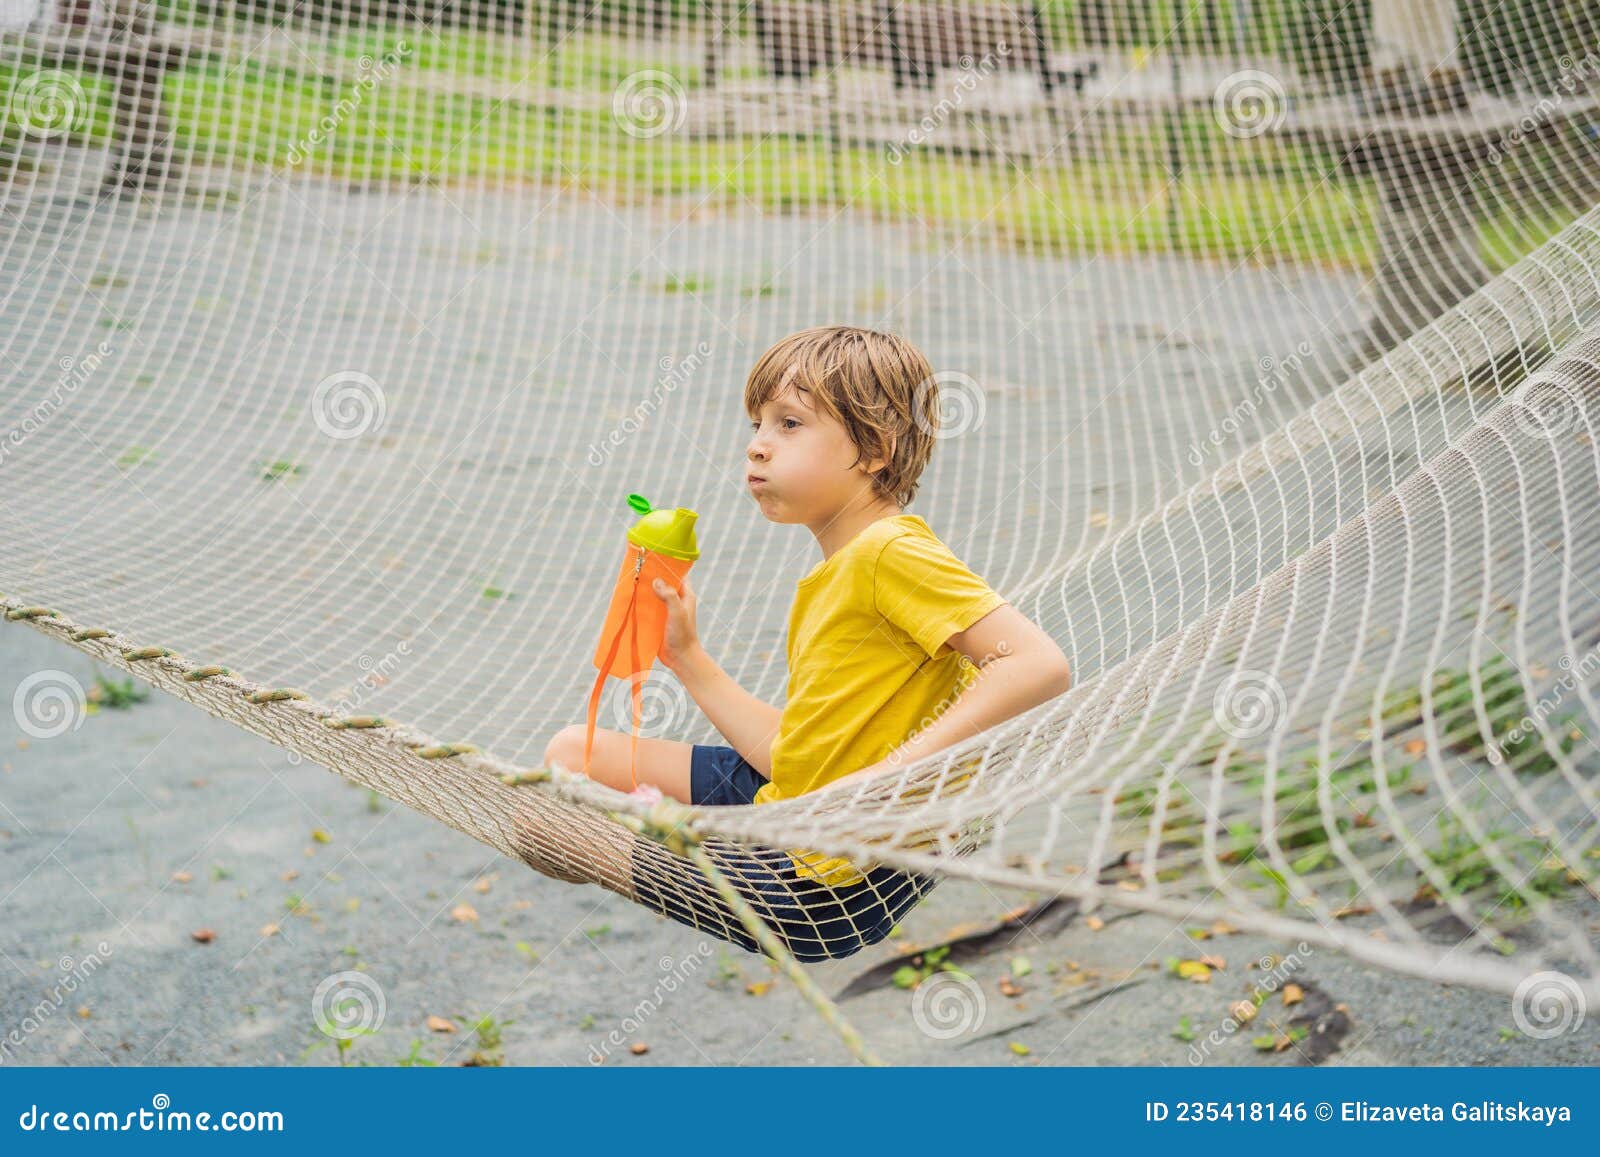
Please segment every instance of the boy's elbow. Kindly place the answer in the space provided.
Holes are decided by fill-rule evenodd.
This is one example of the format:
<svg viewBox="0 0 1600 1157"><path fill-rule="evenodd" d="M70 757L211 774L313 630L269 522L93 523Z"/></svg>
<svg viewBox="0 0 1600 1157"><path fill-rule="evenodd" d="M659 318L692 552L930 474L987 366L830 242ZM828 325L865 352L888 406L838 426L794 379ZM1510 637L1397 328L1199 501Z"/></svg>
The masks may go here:
<svg viewBox="0 0 1600 1157"><path fill-rule="evenodd" d="M1049 693L1051 698L1061 695L1068 691L1072 685L1072 677L1070 667L1064 663L1052 675L1049 685Z"/></svg>
<svg viewBox="0 0 1600 1157"><path fill-rule="evenodd" d="M1067 657L1058 652L1054 655L1039 655L1027 667L1027 674L1022 676L1021 684L1034 689L1034 703L1042 703L1059 695L1066 695L1067 688L1072 687L1072 670L1067 664Z"/></svg>
<svg viewBox="0 0 1600 1157"><path fill-rule="evenodd" d="M1041 683L1046 693L1046 698L1053 698L1066 692L1072 686L1072 678L1070 666L1064 654L1058 651L1056 657L1047 663L1041 678Z"/></svg>

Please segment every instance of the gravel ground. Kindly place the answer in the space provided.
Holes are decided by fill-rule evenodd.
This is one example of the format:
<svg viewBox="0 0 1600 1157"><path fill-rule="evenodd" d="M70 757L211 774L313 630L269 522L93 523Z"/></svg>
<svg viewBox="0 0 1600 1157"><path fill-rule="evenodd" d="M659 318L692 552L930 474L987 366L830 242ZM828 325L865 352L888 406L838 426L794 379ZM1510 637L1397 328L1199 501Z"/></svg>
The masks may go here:
<svg viewBox="0 0 1600 1157"><path fill-rule="evenodd" d="M176 701L155 694L125 710L100 709L57 738L28 738L0 711L0 1064L340 1064L341 1052L317 1024L320 991L364 993L375 1033L354 1038L341 1059L360 1064L839 1064L851 1055L770 963L654 915L603 890L546 880L459 834ZM331 354L388 359L397 398L448 372L468 409L492 409L495 383L519 375L533 355L517 345L533 323L472 329L464 323L514 301L559 333L618 291L607 321L551 358L550 381L590 382L602 347L618 381L645 381L688 324L628 278L717 270L707 306L740 318L706 371L736 382L765 334L811 321L820 303L938 334L940 355L990 382L995 414L985 438L1028 427L1072 461L1071 526L1095 511L1138 512L1193 472L1180 450L1201 428L1199 398L1233 397L1262 350L1289 350L1307 332L1346 333L1350 275L1230 269L1231 290L1207 306L1212 282L1173 262L1140 259L1099 281L1093 259L1076 265L970 251L946 266L947 247L840 221L774 217L734 228L708 218L673 227L651 263L638 258L662 226L642 211L603 215L567 205L540 236L519 239L527 198L477 198L473 224L501 249L465 290L472 247L424 203L370 191L362 204L404 244L375 244L370 256L388 294L355 294L333 279L290 365L238 352L333 261L326 240L303 224L307 207L339 223L350 210L343 190L307 188L266 197L227 236L249 278L229 280L229 262L200 260L170 271L173 323L219 308L231 322L182 332L186 374L162 380L173 397L210 397L212 368L230 365L230 398L253 403ZM841 1005L878 1055L901 1064L1295 1064L1309 1061L1308 1044L1264 1052L1251 1039L1308 1007L1340 1042L1325 1064L1593 1064L1600 1061L1600 1017L1546 1040L1517 1032L1508 998L1382 973L1330 953L1236 933L1197 943L1162 918L1108 914L1100 929L1074 918L1020 931L964 964L976 987L931 980L914 993L882 986ZM17 352L24 374L45 375L59 350L89 348L104 322L82 292L109 251L130 298L209 223L195 210L135 222L68 199L20 204L0 228L40 236L52 262L20 243L7 252L32 285ZM218 655L276 685L334 676L329 660L301 670L291 643L321 629L329 607L315 601L269 636L246 614L231 617L210 574L194 571L195 587L143 602L118 596L116 626L189 652ZM507 759L536 759L551 718L572 719L569 672L552 669L545 698L506 723L483 711L481 679L521 668L520 645L502 628L472 653L471 697L448 701L430 683L391 712L444 736L466 732ZM42 671L65 671L86 688L115 673L21 624L0 623L0 696ZM902 937L927 943L981 914L996 917L1037 897L950 881L905 920ZM1287 1009L1278 990L1249 1028L1226 1032L1228 1007L1263 981L1250 963L1282 953L1305 1000ZM787 599L772 598L747 650L772 647L732 672L759 694L780 684L777 642ZM1166 471L1116 472L1116 432L1133 424L1176 448ZM69 524L79 545L129 533L126 513L90 493ZM997 533L973 563L1000 584L1042 561ZM832 994L895 950L886 945L809 971ZM1074 406L1056 407L1012 370L1058 366L1076 392ZM1169 976L1162 961L1209 952L1226 962L1205 985ZM707 560L707 585L744 590L760 577ZM971 497L952 484L939 492L943 520L970 522ZM566 389L549 404L603 416L605 396ZM394 574L402 603L430 606L434 592ZM409 353L412 317L440 318ZM74 576L101 576L103 558L84 556ZM1068 430L1063 414L1100 414L1095 425ZM53 526L41 519L36 550L47 555ZM397 437L427 437L396 413ZM465 490L465 507L492 509L477 491ZM1041 277L1061 287L1039 307ZM569 264L552 235L585 255ZM1136 371L1159 350L1162 373ZM1001 989L1020 956L1032 966ZM754 289L784 269L771 297ZM14 577L36 582L25 559ZM849 260L872 245L874 263Z"/></svg>
<svg viewBox="0 0 1600 1157"><path fill-rule="evenodd" d="M313 1014L319 984L346 971L360 971L378 1031L351 1041L344 1062L553 1065L850 1064L852 1057L801 996L768 962L667 921L598 888L549 881L463 837L179 702L152 692L143 703L91 712L78 728L48 740L20 734L9 711L0 770L0 1063L33 1065L337 1065L341 1055ZM1197 943L1162 919L1106 911L1099 931L1079 917L1019 931L964 965L976 986L928 981L921 998L888 985L842 1002L844 1012L883 1059L899 1064L1034 1064L1277 1065L1310 1063L1307 1041L1276 1053L1251 1046L1266 1019L1287 1023L1281 982L1295 981L1342 1041L1322 1064L1594 1064L1600 1061L1600 1017L1547 1040L1516 1032L1509 998L1380 972L1332 953L1237 933ZM86 687L119 674L21 624L0 624L0 693L9 704L21 682L40 670L66 671ZM929 941L975 913L1000 914L1037 897L954 881L942 886L902 924L902 937ZM832 994L894 950L886 944L810 972ZM1205 985L1167 974L1164 959L1206 952L1226 963ZM1227 1007L1257 985L1274 989L1254 1025L1228 1032ZM1273 952L1285 955L1266 982L1251 963ZM1032 966L1026 974L1001 988L1019 955Z"/></svg>

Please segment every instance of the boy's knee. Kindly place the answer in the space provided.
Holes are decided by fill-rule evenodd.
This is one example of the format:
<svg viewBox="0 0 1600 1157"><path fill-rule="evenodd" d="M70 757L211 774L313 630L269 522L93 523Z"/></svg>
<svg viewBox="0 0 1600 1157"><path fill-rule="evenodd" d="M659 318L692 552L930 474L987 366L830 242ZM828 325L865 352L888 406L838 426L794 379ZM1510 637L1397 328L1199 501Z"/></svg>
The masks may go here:
<svg viewBox="0 0 1600 1157"><path fill-rule="evenodd" d="M553 763L558 763L569 771L581 770L583 759L583 751L586 735L586 727L578 725L569 725L559 730L548 742L543 757L544 766L549 766Z"/></svg>

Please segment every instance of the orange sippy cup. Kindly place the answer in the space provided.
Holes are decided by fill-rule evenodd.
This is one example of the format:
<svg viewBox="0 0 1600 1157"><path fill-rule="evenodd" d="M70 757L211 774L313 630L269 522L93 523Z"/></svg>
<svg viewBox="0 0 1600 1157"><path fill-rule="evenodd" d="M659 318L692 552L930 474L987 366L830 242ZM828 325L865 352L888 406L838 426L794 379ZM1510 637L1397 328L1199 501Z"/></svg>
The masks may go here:
<svg viewBox="0 0 1600 1157"><path fill-rule="evenodd" d="M633 724L630 773L634 787L638 787L636 766L643 679L657 658L664 639L668 613L667 605L653 590L653 581L658 578L682 594L682 581L699 555L695 537L696 511L683 508L653 510L649 502L637 493L628 495L628 505L643 517L626 533L627 545L593 660L599 672L588 703L583 772L588 775L601 692L608 674L632 680Z"/></svg>

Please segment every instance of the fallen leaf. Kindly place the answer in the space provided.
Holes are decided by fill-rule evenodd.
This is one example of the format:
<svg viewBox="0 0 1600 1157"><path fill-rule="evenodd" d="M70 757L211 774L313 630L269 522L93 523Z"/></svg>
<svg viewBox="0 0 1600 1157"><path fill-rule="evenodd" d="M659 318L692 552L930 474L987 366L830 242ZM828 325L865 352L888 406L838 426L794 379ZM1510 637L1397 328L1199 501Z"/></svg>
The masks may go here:
<svg viewBox="0 0 1600 1157"><path fill-rule="evenodd" d="M1015 1054L1021 1056L1029 1055L1032 1049L1020 1042L1013 1041L1008 1043L1009 1049Z"/></svg>
<svg viewBox="0 0 1600 1157"><path fill-rule="evenodd" d="M474 890L480 894L485 894L489 892L491 885L489 880L485 878L479 878L474 885Z"/></svg>
<svg viewBox="0 0 1600 1157"><path fill-rule="evenodd" d="M1086 926L1092 931L1100 931L1105 925L1104 920L1096 915L1088 915L1085 920Z"/></svg>
<svg viewBox="0 0 1600 1157"><path fill-rule="evenodd" d="M1213 954L1206 954L1199 957L1199 962L1210 968L1217 970L1225 970L1225 961L1223 957Z"/></svg>
<svg viewBox="0 0 1600 1157"><path fill-rule="evenodd" d="M1211 971L1208 965L1198 960L1178 960L1173 970L1180 979L1187 979L1201 983L1208 983L1211 978Z"/></svg>
<svg viewBox="0 0 1600 1157"><path fill-rule="evenodd" d="M182 884L186 884L192 881L192 874L186 871L179 871L173 873L171 879L175 882Z"/></svg>
<svg viewBox="0 0 1600 1157"><path fill-rule="evenodd" d="M1241 1023L1247 1023L1255 1017L1258 1010L1256 1004L1251 999L1242 999L1235 1002L1230 1008L1230 1014L1233 1018Z"/></svg>
<svg viewBox="0 0 1600 1157"><path fill-rule="evenodd" d="M755 981L747 984L745 990L748 994L756 996L763 996L772 986L772 981L768 980L766 981Z"/></svg>
<svg viewBox="0 0 1600 1157"><path fill-rule="evenodd" d="M630 1052L634 1055L643 1055L649 1051L649 1047L645 1042L637 1041L630 1044Z"/></svg>
<svg viewBox="0 0 1600 1157"><path fill-rule="evenodd" d="M1002 977L998 984L998 988L1001 994L1008 997L1016 997L1022 995L1025 990L1013 983L1010 977Z"/></svg>
<svg viewBox="0 0 1600 1157"><path fill-rule="evenodd" d="M1406 754L1413 756L1419 756L1425 753L1427 749L1426 739L1418 738L1406 742L1402 747Z"/></svg>
<svg viewBox="0 0 1600 1157"><path fill-rule="evenodd" d="M298 870L290 869L281 874L281 879L284 881L291 881L297 878L300 874Z"/></svg>
<svg viewBox="0 0 1600 1157"><path fill-rule="evenodd" d="M215 934L210 928L201 928L191 932L191 935L194 940L201 943L208 943L214 940Z"/></svg>
<svg viewBox="0 0 1600 1157"><path fill-rule="evenodd" d="M1291 1006L1304 1000L1304 991L1300 985L1293 983L1286 983L1283 989L1283 1002L1285 1006Z"/></svg>
<svg viewBox="0 0 1600 1157"><path fill-rule="evenodd" d="M1332 914L1335 919L1371 913L1374 909L1368 904L1354 904L1344 906L1336 910Z"/></svg>
<svg viewBox="0 0 1600 1157"><path fill-rule="evenodd" d="M311 838L316 842L322 844L327 844L331 842L331 837L327 831L320 829L313 829L311 833Z"/></svg>
<svg viewBox="0 0 1600 1157"><path fill-rule="evenodd" d="M425 1025L429 1031L441 1033L453 1033L458 1031L457 1026L448 1019L435 1015L428 1015L425 1020Z"/></svg>
<svg viewBox="0 0 1600 1157"><path fill-rule="evenodd" d="M267 923L260 928L259 933L262 937L269 937L279 933L281 927L276 923Z"/></svg>
<svg viewBox="0 0 1600 1157"><path fill-rule="evenodd" d="M479 918L478 912L470 904L463 902L452 909L451 918L458 922L476 922Z"/></svg>
<svg viewBox="0 0 1600 1157"><path fill-rule="evenodd" d="M77 1007L76 1014L83 1019L88 1019L91 1015L91 1011L88 1005Z"/></svg>
<svg viewBox="0 0 1600 1157"><path fill-rule="evenodd" d="M1211 934L1215 936L1227 935L1237 933L1238 929L1226 921L1219 918L1212 923L1210 930Z"/></svg>

